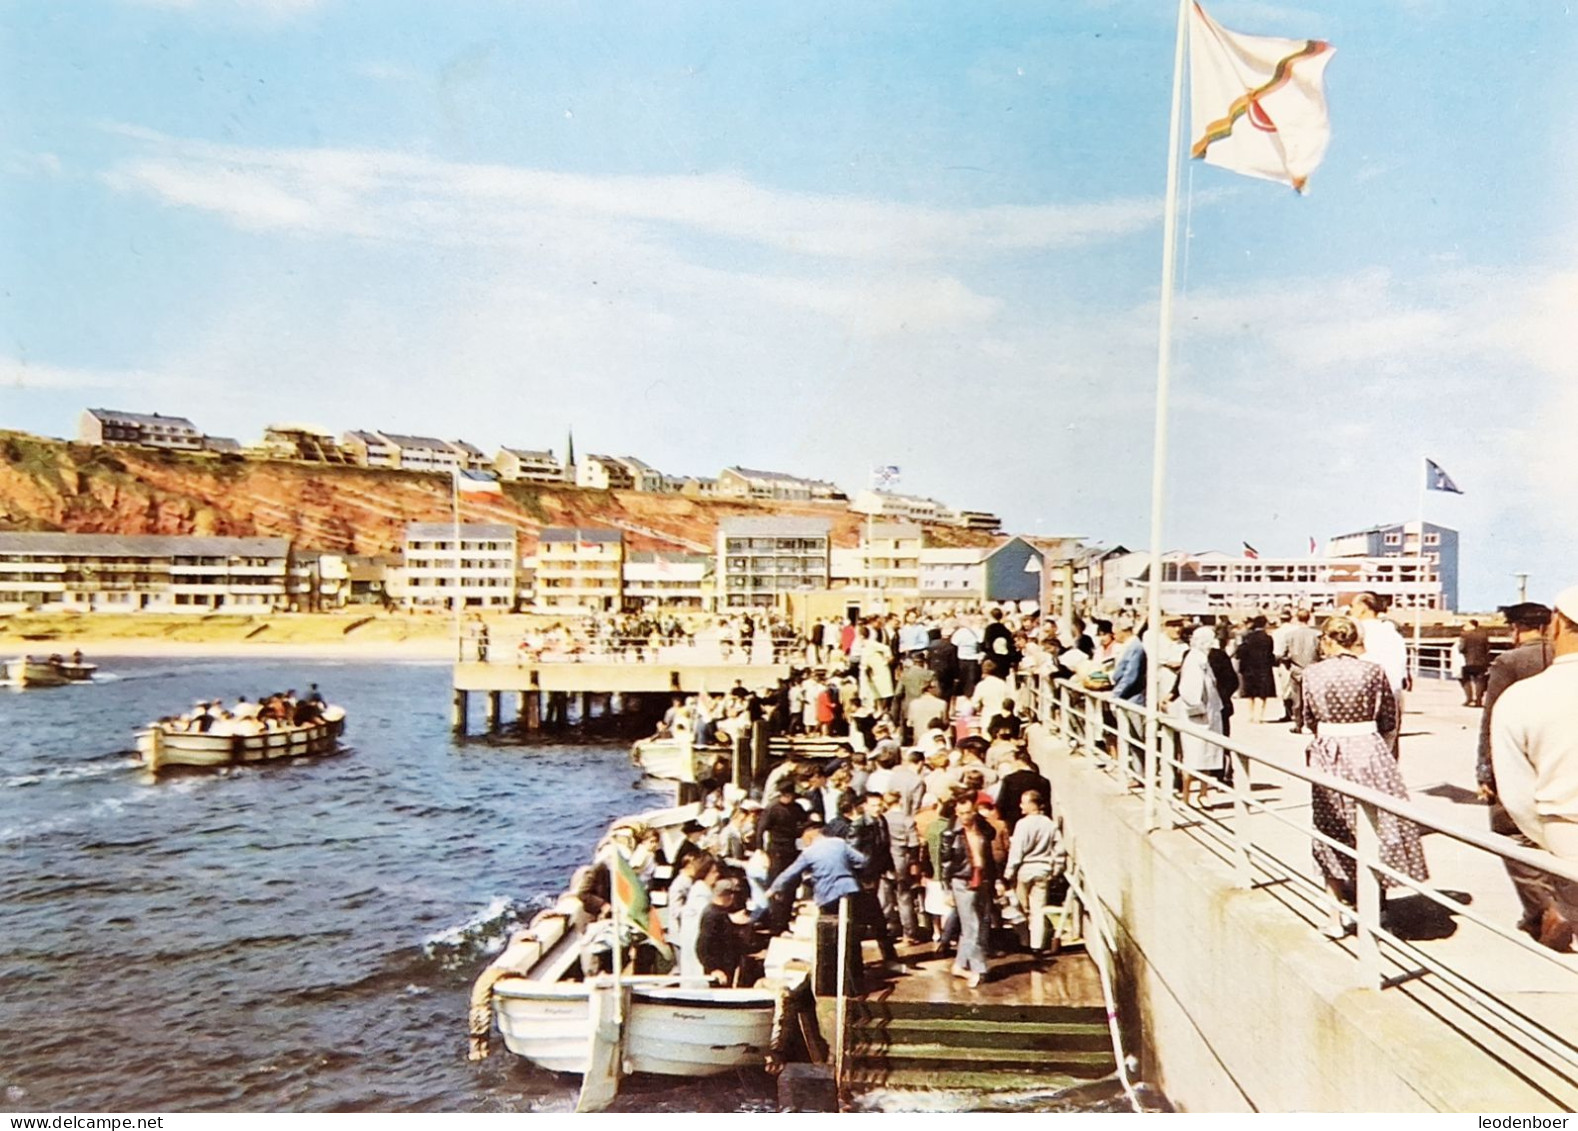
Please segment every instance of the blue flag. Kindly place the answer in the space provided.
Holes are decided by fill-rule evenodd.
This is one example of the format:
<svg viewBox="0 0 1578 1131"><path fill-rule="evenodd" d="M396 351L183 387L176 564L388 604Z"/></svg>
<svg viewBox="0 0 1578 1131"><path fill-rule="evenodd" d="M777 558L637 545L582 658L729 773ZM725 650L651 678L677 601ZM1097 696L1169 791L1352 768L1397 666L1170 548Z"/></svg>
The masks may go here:
<svg viewBox="0 0 1578 1131"><path fill-rule="evenodd" d="M1428 490L1462 494L1463 492L1443 469L1432 460L1426 458L1427 485Z"/></svg>

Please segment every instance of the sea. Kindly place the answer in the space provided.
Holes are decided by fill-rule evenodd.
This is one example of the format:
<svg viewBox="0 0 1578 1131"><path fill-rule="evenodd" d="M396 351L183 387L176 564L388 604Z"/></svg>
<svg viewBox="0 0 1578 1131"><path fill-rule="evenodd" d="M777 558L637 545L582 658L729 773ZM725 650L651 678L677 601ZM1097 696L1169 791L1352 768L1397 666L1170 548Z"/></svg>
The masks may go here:
<svg viewBox="0 0 1578 1131"><path fill-rule="evenodd" d="M630 736L596 725L549 737L458 739L449 731L449 666L443 663L93 657L102 665L92 685L0 692L0 1111L518 1112L574 1110L577 1082L538 1069L495 1044L490 1059L468 1062L466 1024L469 987L514 927L554 900L615 817L671 804L669 793L642 783L629 760ZM136 762L133 736L142 725L206 699L261 695L314 683L349 715L344 752L321 758L149 777ZM775 1111L773 1081L749 1073L709 1082L639 1082L621 1092L615 1111ZM909 1109L982 1103L902 1096L880 1105ZM1082 1110L1130 1110L1117 1098L1100 1093L1078 1103Z"/></svg>

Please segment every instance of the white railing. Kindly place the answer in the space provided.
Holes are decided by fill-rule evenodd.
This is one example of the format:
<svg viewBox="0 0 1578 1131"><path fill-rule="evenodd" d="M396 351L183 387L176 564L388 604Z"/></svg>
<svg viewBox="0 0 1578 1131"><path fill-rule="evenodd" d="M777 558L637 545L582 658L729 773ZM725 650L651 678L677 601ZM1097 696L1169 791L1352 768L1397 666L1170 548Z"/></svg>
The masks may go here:
<svg viewBox="0 0 1578 1131"><path fill-rule="evenodd" d="M459 659L509 665L573 663L623 663L674 666L807 665L807 647L804 643L772 642L758 647L754 641L738 642L652 639L644 637L600 636L592 639L549 642L535 636L490 633L486 638L473 635L462 638Z"/></svg>
<svg viewBox="0 0 1578 1131"><path fill-rule="evenodd" d="M1537 869L1559 879L1578 882L1578 865L1491 833L1442 820L1418 806L1287 759L1262 753L1200 727L1157 712L1157 746L1146 748L1147 708L1044 676L1032 687L1036 715L1075 757L1082 757L1144 798L1147 828L1184 829L1226 863L1240 888L1274 888L1284 903L1307 917L1348 912L1357 923L1352 943L1366 982L1384 990L1427 974L1471 1001L1476 1012L1520 1036L1520 1046L1544 1051L1544 1060L1578 1083L1578 1022L1558 1032L1444 960L1443 956L1391 932L1383 921L1380 876L1438 906L1459 923L1484 932L1488 943L1512 948L1549 975L1538 988L1545 993L1578 994L1578 967L1509 924L1487 917L1472 906L1471 899L1415 880L1381 863L1377 816L1388 812L1469 849ZM1262 783L1277 776L1341 793L1355 800L1359 817L1355 847L1335 842L1310 826L1307 807L1284 812L1285 797L1272 804L1251 789L1257 772ZM1172 786L1184 771L1177 753L1179 736L1202 738L1222 749L1232 768L1231 784L1210 783L1230 796L1231 811L1184 805ZM1309 860L1308 845L1317 840L1354 859L1359 879L1356 908L1341 909L1310 870L1284 858L1290 838L1303 847L1303 859Z"/></svg>

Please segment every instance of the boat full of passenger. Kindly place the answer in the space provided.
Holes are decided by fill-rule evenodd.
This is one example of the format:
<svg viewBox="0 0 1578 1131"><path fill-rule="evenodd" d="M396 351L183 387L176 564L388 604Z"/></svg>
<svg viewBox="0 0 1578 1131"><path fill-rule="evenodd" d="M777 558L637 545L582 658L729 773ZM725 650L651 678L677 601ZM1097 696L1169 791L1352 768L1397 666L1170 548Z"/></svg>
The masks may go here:
<svg viewBox="0 0 1578 1131"><path fill-rule="evenodd" d="M98 665L85 662L78 651L69 659L57 654L45 658L26 656L4 661L0 666L0 683L17 688L34 687L52 687L91 681Z"/></svg>
<svg viewBox="0 0 1578 1131"><path fill-rule="evenodd" d="M219 702L199 702L191 713L160 719L137 734L137 749L146 768L154 774L170 766L215 767L297 757L329 754L338 751L347 716L343 708L314 699L285 703L277 696L257 705L241 700L235 711L225 710Z"/></svg>

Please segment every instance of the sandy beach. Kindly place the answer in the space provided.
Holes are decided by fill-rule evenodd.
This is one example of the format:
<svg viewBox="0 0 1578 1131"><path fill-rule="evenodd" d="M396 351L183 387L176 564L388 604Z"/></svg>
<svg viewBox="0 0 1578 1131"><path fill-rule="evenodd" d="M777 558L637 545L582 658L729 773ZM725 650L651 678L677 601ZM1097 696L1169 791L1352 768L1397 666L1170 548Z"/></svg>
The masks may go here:
<svg viewBox="0 0 1578 1131"><path fill-rule="evenodd" d="M444 661L455 656L454 626L448 618L333 613L325 614L282 614L269 616L59 615L19 614L0 620L0 655L46 655L80 650L90 658L104 656L196 656L273 658L324 657Z"/></svg>

